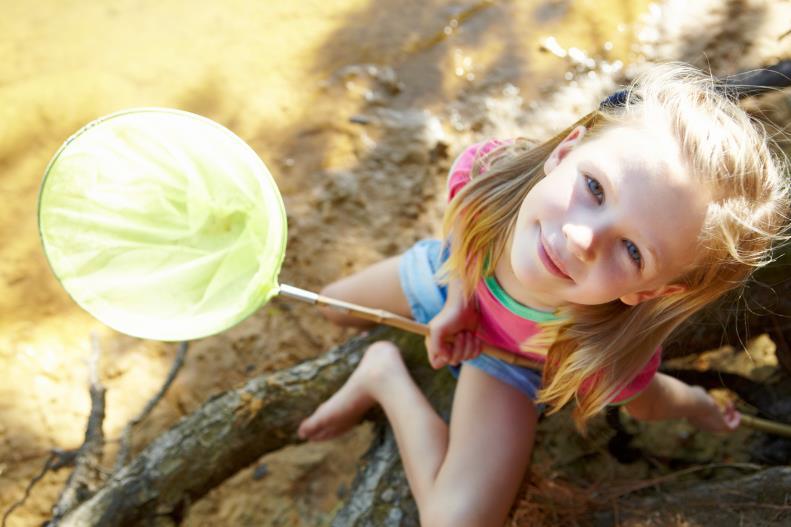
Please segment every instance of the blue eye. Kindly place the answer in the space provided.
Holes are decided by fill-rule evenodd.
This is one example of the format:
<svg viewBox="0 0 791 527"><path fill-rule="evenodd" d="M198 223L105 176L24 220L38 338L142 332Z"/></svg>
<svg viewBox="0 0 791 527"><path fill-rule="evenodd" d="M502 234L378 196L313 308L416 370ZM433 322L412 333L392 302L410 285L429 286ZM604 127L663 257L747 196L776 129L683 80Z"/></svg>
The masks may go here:
<svg viewBox="0 0 791 527"><path fill-rule="evenodd" d="M584 176L586 184L588 190L594 197L597 201L600 204L604 202L604 190L601 184L595 179L588 176Z"/></svg>
<svg viewBox="0 0 791 527"><path fill-rule="evenodd" d="M628 240L624 240L624 243L630 258L640 267L642 263L642 257L640 252L636 245L632 242Z"/></svg>

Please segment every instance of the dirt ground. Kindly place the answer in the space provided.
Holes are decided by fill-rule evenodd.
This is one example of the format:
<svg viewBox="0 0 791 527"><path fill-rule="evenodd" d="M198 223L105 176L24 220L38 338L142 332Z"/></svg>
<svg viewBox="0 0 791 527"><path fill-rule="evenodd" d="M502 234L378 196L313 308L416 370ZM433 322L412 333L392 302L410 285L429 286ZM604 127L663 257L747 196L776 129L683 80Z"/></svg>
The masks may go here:
<svg viewBox="0 0 791 527"><path fill-rule="evenodd" d="M444 179L452 155L468 142L518 133L541 135L565 126L609 91L630 69L651 60L687 59L720 75L772 63L791 54L788 1L679 2L607 1L359 0L197 3L184 0L98 2L42 0L33 4L4 1L0 34L0 191L4 199L0 220L0 512L20 498L52 448L70 449L81 445L88 413L87 364L92 333L101 340L101 376L107 390L107 466L111 466L118 435L161 385L176 352L176 345L132 339L102 326L74 304L53 277L40 248L35 215L38 186L48 160L66 138L85 123L122 108L146 106L174 107L205 115L233 130L253 147L272 171L286 204L290 241L279 281L312 290L385 257L397 254L420 238L439 235ZM312 308L277 299L228 332L192 343L185 367L162 402L134 434L134 446L138 449L211 396L253 377L318 355L352 334L327 324ZM192 506L185 525L326 525L354 475L356 459L366 450L371 428L365 424L348 435L328 443L294 446L263 458ZM650 464L624 466L590 454L607 441L604 430L585 443L561 425L544 429L534 465L547 477L574 465L573 477L593 481L619 476L634 480L649 476ZM671 437L671 441L649 447L661 458L684 441L690 462L747 460L747 432L713 440L679 425L647 430L640 438ZM65 469L45 476L7 521L8 526L35 526L47 519L68 474ZM771 368L774 345L766 339L753 343L753 354ZM738 363L738 354L723 359L725 365ZM739 371L751 371L760 363L752 361Z"/></svg>

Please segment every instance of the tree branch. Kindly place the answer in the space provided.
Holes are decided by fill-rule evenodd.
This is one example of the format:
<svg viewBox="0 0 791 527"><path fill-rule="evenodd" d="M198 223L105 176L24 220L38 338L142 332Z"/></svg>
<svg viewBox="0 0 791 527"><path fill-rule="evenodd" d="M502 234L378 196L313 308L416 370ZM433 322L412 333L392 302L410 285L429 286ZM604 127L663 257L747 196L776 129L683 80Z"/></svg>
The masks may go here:
<svg viewBox="0 0 791 527"><path fill-rule="evenodd" d="M160 389L148 402L140 414L130 421L125 427L121 437L119 450L114 468L112 473L116 473L127 464L131 442L131 436L133 428L147 417L165 394L176 377L184 363L188 347L188 342L182 342L179 346L179 350L170 369L169 373Z"/></svg>
<svg viewBox="0 0 791 527"><path fill-rule="evenodd" d="M264 454L299 441L296 432L299 422L339 388L357 365L365 348L372 342L384 338L395 341L405 353L409 368L429 369L418 337L379 328L367 335L355 338L319 357L291 368L252 379L239 388L212 397L197 411L183 419L149 445L130 463L109 479L103 488L64 519L60 526L117 526L132 525L139 521L181 511L187 503L193 502L234 474L252 463Z"/></svg>
<svg viewBox="0 0 791 527"><path fill-rule="evenodd" d="M103 478L99 469L104 445L104 436L102 428L105 415L105 389L100 380L99 369L99 361L101 352L97 337L94 333L92 337L92 352L89 365L91 409L86 430L85 439L76 456L75 469L69 477L58 501L53 510L53 515L47 525L57 525L60 519L87 499L94 493L101 483Z"/></svg>

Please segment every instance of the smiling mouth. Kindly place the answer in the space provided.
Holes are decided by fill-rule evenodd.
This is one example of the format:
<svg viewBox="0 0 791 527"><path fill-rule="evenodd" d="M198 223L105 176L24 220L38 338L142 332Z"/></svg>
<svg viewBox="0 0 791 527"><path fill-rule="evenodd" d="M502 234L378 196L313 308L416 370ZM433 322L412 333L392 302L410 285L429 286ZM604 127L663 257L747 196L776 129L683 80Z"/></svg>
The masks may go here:
<svg viewBox="0 0 791 527"><path fill-rule="evenodd" d="M540 260L549 272L554 275L567 280L571 280L571 277L557 264L555 259L553 259L551 254L547 250L541 230L539 230L538 243L538 252Z"/></svg>

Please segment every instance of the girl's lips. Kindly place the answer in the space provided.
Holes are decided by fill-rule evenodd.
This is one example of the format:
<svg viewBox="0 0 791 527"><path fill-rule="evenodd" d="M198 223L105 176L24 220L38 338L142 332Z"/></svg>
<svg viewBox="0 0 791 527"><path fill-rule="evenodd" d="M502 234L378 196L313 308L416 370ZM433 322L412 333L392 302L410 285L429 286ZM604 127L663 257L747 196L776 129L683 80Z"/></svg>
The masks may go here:
<svg viewBox="0 0 791 527"><path fill-rule="evenodd" d="M547 250L544 241L543 236L541 231L539 231L538 242L538 254L541 261L547 270L554 275L567 280L571 280L570 276L565 273L555 262Z"/></svg>

